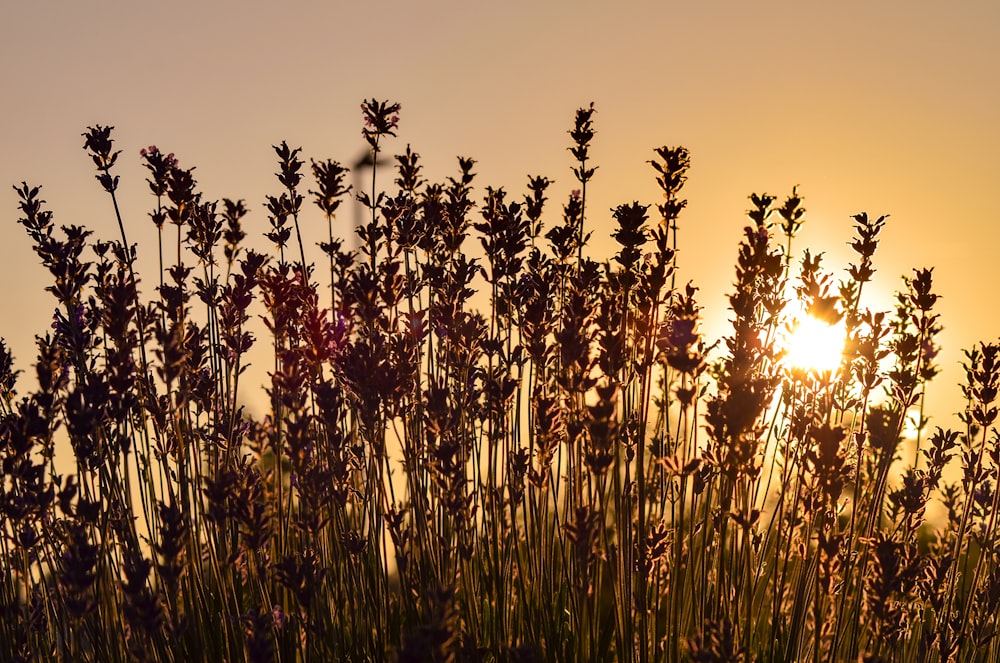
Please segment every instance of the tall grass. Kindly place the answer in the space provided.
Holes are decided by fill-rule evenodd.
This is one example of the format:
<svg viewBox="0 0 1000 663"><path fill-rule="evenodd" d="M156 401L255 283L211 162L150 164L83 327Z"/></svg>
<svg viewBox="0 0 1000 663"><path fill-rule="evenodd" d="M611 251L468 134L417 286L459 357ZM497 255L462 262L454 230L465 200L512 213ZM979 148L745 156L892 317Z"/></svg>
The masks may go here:
<svg viewBox="0 0 1000 663"><path fill-rule="evenodd" d="M110 127L90 127L84 144L119 222L120 238L97 241L81 226L57 226L35 185L17 185L22 224L51 280L56 306L51 330L37 337L36 388L21 397L11 354L0 344L1 659L17 661L856 661L1000 661L997 473L1000 439L996 425L1000 345L986 342L966 352L965 412L959 430L926 429L924 387L936 374L938 320L930 268L912 272L891 311L869 311L863 303L885 217L855 216L854 262L837 279L811 252L795 253L793 238L806 217L797 190L784 201L753 194L729 298L733 331L716 346L702 338L697 292L675 271L689 157L685 148L661 147L651 163L664 199L654 207L631 202L613 209L615 256L604 264L587 257L595 212L586 205L594 108L577 110L570 136L576 186L555 214L548 210L549 179L530 176L523 196L488 186L476 194L473 160L460 158L456 175L439 184L424 180L419 155L406 147L390 172L376 164L363 191L350 191L347 168L335 161L304 163L298 149L277 145L279 193L265 197L272 256L244 249L246 204L204 199L189 167L154 147L143 150L159 243L159 272L144 290L117 202L117 158ZM841 366L825 372L788 365L782 341L799 309L847 328ZM371 100L362 104L365 140L377 158L397 132L399 105ZM268 412L256 418L244 410L248 361L269 355ZM366 211L355 252L334 236L334 219L352 193ZM318 249L303 244L299 225L316 219L317 205L330 233ZM54 458L63 442L73 451L74 470L59 475ZM916 450L903 444L906 420L919 416ZM947 517L928 523L928 503L943 503ZM486 257L476 260L464 251L478 241ZM489 298L485 312L472 306L477 292Z"/></svg>

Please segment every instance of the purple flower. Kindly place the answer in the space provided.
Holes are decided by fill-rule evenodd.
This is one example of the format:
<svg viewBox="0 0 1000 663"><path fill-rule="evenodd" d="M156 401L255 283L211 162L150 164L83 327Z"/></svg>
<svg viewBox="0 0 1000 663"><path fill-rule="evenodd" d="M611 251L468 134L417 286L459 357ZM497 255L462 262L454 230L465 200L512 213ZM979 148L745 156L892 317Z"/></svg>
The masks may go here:
<svg viewBox="0 0 1000 663"><path fill-rule="evenodd" d="M274 623L274 627L279 630L283 628L287 621L287 616L280 605L275 604L272 609L271 613Z"/></svg>

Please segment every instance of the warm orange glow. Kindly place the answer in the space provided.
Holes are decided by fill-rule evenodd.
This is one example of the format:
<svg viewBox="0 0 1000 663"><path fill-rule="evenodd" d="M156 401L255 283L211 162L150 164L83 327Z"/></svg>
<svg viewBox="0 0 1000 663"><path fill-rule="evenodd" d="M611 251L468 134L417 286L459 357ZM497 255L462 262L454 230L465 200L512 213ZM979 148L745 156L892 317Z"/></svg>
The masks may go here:
<svg viewBox="0 0 1000 663"><path fill-rule="evenodd" d="M787 366L803 370L818 372L835 371L842 361L845 344L846 334L843 322L832 324L808 315L805 315L790 326L787 336L783 343L786 353L784 361Z"/></svg>

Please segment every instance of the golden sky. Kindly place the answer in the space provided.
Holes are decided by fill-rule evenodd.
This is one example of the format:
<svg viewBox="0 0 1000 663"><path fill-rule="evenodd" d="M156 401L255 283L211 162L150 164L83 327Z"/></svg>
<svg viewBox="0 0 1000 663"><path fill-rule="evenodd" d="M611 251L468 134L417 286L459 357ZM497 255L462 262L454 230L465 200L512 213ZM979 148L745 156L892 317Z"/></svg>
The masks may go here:
<svg viewBox="0 0 1000 663"><path fill-rule="evenodd" d="M53 301L43 290L46 278L17 219L15 182L40 183L58 224L86 224L104 239L118 236L110 202L96 181L80 135L89 124L114 124L120 150L121 200L131 241L139 242L147 288L155 280L155 232L146 214L151 204L137 152L152 143L193 166L206 198L245 198L251 210L246 230L253 236L265 231L264 194L278 194L272 145L284 139L311 158L352 162L363 149L359 104L364 97L401 101L400 138L387 146L394 154L410 143L424 158L426 177L439 181L454 173L456 155L477 158L478 186L503 186L519 196L530 173L549 176L552 215L573 187L567 132L576 108L595 101L597 134L591 152L600 168L588 189L588 224L604 251L612 206L630 201L659 202L648 160L659 145L685 145L693 153L679 255L683 278L693 279L718 334L726 317L724 300L751 191L785 196L798 184L809 213L797 247L826 251L829 269L846 267L852 213L891 214L876 261L883 295L868 304L887 307L889 293L912 268L933 266L944 331L943 373L929 394L946 415L958 407L961 348L1000 335L999 216L994 194L1000 179L1000 2L790 2L574 2L441 0L369 2L36 1L5 3L0 29L0 87L5 91L0 136L0 201L6 220L0 244L0 333L14 349L21 369L29 369L32 336L48 329ZM324 225L317 210L314 241L319 241Z"/></svg>

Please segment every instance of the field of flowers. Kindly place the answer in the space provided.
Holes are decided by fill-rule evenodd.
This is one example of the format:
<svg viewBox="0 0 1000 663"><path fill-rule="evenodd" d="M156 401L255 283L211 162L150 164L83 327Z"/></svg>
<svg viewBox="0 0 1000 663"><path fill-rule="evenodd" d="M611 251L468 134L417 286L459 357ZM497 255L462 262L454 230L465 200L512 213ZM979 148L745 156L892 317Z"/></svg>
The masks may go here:
<svg viewBox="0 0 1000 663"><path fill-rule="evenodd" d="M752 195L729 295L732 330L716 344L703 338L697 291L675 270L689 155L681 146L654 149L651 169L664 197L656 204L624 203L612 211L616 254L606 263L588 257L594 106L578 109L569 134L575 184L553 212L547 177L530 176L523 194L475 184L475 162L462 157L452 178L426 182L418 154L406 146L388 168L377 165L398 131L398 105L372 99L362 104L363 134L372 152L371 187L352 191L347 167L334 160L304 162L299 148L276 145L278 193L265 198L270 256L245 248L245 201L205 199L188 165L154 146L143 149L160 269L140 281L134 247L118 208L117 152L110 127L89 127L83 145L118 218L120 237L99 239L82 226L59 226L36 185L19 184L20 221L51 278L54 324L37 337L37 357L18 366L0 341L0 659L7 661L456 661L998 661L1000 598L997 394L1000 383L1000 344L987 342L966 351L965 411L958 431L924 425L924 387L938 371L932 269L915 269L890 311L870 311L863 303L885 217L855 216L854 263L838 275L792 241L806 217L801 196ZM803 315L843 328L840 364L822 370L787 362L786 339ZM266 414L252 417L244 408L248 356L261 351L269 363ZM345 203L364 206L356 251L335 236L333 222ZM299 225L322 215L330 232L319 248L304 245ZM38 385L21 394L17 371L28 366ZM73 471L57 473L55 456L72 451ZM931 501L943 505L941 520L926 518ZM914 416L918 423L906 445L903 431Z"/></svg>

